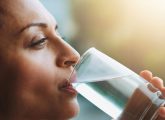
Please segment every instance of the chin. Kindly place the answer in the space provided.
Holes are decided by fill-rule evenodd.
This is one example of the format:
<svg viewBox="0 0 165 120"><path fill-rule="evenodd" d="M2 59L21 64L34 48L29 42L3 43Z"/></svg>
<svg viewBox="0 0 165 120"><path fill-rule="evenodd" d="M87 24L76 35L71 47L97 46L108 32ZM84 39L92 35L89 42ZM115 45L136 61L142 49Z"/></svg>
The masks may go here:
<svg viewBox="0 0 165 120"><path fill-rule="evenodd" d="M70 105L65 108L65 111L67 118L63 120L67 120L77 116L80 110L79 105L77 101L77 100L76 98L73 102L72 100L72 104L71 102Z"/></svg>

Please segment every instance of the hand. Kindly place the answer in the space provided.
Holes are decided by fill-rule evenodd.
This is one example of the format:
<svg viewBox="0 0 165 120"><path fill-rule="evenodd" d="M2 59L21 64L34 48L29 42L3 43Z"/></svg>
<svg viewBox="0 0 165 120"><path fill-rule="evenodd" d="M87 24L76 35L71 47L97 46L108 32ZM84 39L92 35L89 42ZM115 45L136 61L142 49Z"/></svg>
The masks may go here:
<svg viewBox="0 0 165 120"><path fill-rule="evenodd" d="M165 96L165 88L163 84L163 80L161 78L157 77L153 77L152 73L150 71L146 70L140 72L140 76L141 76L145 79L151 83L162 92L163 96ZM165 107L160 107L159 112L160 117L159 120L165 120Z"/></svg>

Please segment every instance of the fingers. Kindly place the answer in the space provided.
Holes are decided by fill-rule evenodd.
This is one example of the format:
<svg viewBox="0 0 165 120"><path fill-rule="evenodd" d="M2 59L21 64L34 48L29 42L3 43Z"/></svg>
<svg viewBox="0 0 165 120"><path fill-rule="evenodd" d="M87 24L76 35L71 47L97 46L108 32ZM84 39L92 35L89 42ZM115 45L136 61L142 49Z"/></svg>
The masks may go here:
<svg viewBox="0 0 165 120"><path fill-rule="evenodd" d="M165 89L163 84L163 80L161 78L157 77L153 77L152 73L150 71L146 70L145 70L141 72L140 71L140 75L145 79L151 83L153 83L151 84L157 88L162 91L163 89L165 93Z"/></svg>
<svg viewBox="0 0 165 120"><path fill-rule="evenodd" d="M157 88L162 92L163 96L165 96L165 88L163 84L163 80L158 77L153 77L150 82ZM161 120L165 119L165 107L161 107L160 106L159 111L160 118L164 118L159 120Z"/></svg>
<svg viewBox="0 0 165 120"><path fill-rule="evenodd" d="M161 107L160 106L159 111L160 116L164 118L165 120L165 107Z"/></svg>
<svg viewBox="0 0 165 120"><path fill-rule="evenodd" d="M164 97L165 95L165 88L163 84L163 80L161 78L157 77L153 77L152 72L148 71L149 70L145 70L141 72L140 71L140 76L141 76L148 81L155 87L158 88L162 93ZM160 115L158 120L165 120L165 107L160 107L159 110L159 115Z"/></svg>
<svg viewBox="0 0 165 120"><path fill-rule="evenodd" d="M158 77L153 77L150 82L157 88L162 91L163 87L164 89L163 80Z"/></svg>
<svg viewBox="0 0 165 120"><path fill-rule="evenodd" d="M147 70L145 70L140 72L140 76L141 76L145 79L150 82L151 81L153 76L152 74L153 73Z"/></svg>
<svg viewBox="0 0 165 120"><path fill-rule="evenodd" d="M165 88L164 86L161 90L162 93L165 98Z"/></svg>

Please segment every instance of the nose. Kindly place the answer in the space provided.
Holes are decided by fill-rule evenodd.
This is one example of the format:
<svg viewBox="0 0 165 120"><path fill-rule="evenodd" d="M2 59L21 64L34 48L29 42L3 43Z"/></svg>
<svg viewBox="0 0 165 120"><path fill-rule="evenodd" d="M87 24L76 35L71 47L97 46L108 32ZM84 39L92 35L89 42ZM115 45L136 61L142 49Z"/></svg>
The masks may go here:
<svg viewBox="0 0 165 120"><path fill-rule="evenodd" d="M59 53L58 51L59 55L58 53L56 60L56 63L58 67L68 67L73 66L77 63L80 58L80 56L78 52L67 43L65 42L64 41L62 45L59 49Z"/></svg>

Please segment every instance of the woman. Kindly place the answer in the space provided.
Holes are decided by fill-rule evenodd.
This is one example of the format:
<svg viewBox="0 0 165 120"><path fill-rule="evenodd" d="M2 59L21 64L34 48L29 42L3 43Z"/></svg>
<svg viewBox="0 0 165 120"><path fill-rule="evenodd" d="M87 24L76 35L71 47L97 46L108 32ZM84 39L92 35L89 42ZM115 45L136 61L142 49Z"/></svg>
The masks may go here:
<svg viewBox="0 0 165 120"><path fill-rule="evenodd" d="M71 85L67 80L68 76L73 69L73 65L77 62L79 58L79 54L62 39L57 30L57 24L55 20L41 4L38 0L2 0L0 3L0 37L1 35L0 43L0 90L0 120L46 120L66 120L73 117L78 114L79 108L76 98L77 92L73 89ZM153 78L149 71L143 71L141 74L142 76L152 82L157 87L163 90L162 81L160 78ZM162 117L165 112L164 108L161 108L160 111Z"/></svg>

